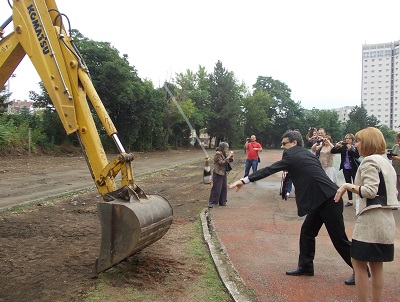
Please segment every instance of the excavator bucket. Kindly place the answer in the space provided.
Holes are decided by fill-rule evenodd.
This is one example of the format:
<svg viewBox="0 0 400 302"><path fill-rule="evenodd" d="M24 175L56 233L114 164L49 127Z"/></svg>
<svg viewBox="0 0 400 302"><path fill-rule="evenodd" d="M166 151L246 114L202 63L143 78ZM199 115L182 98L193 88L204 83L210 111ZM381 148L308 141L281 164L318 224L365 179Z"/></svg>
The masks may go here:
<svg viewBox="0 0 400 302"><path fill-rule="evenodd" d="M108 202L103 201L98 203L97 207L101 225L101 242L99 258L95 262L94 275L97 275L158 240L168 231L172 221L173 211L169 202L163 197L156 195L147 195L147 198L142 198L138 200L133 197L128 201L116 200Z"/></svg>

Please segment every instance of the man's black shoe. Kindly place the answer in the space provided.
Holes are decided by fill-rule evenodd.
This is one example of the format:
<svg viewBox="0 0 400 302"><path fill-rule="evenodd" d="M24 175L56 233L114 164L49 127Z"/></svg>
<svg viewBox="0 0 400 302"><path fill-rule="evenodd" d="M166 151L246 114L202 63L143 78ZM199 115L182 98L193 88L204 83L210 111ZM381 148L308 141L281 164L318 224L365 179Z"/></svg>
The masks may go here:
<svg viewBox="0 0 400 302"><path fill-rule="evenodd" d="M353 274L352 276L345 280L345 284L348 285L355 285L355 275ZM371 276L370 271L368 266L367 265L367 269L368 277L370 278Z"/></svg>
<svg viewBox="0 0 400 302"><path fill-rule="evenodd" d="M286 270L286 275L295 276L299 276L303 275L308 276L314 276L314 272L313 268L305 268L299 267L293 270L287 271Z"/></svg>
<svg viewBox="0 0 400 302"><path fill-rule="evenodd" d="M346 285L355 285L355 276L353 273L353 275L346 279L345 282Z"/></svg>

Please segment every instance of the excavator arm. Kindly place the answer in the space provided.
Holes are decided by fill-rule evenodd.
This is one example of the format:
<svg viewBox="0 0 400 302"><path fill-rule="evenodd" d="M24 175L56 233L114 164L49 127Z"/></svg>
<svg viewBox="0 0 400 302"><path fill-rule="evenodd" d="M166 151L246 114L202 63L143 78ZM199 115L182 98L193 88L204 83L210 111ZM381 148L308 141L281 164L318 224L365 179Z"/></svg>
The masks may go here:
<svg viewBox="0 0 400 302"><path fill-rule="evenodd" d="M94 271L95 275L109 268L161 238L168 230L172 222L172 207L166 199L160 196L148 195L135 184L132 171L133 154L126 153L117 135L117 131L95 89L90 79L87 68L73 41L72 37L68 36L62 23L64 15L59 12L54 0L14 0L12 7L12 16L0 28L0 87L3 87L26 54L37 71L49 95L67 134L76 133L80 143L94 182L103 199L97 205L102 232L100 255L96 261ZM100 140L89 105L88 98L107 133L113 140L120 153L109 162ZM3 38L3 30L12 21L15 30ZM116 178L120 174L121 182L119 188Z"/></svg>

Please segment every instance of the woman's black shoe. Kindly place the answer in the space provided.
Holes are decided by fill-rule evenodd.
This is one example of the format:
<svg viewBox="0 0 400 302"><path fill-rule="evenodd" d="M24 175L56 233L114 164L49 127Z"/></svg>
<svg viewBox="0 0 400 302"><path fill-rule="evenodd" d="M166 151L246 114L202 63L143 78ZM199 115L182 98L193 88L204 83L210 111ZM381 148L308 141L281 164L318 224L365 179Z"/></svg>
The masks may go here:
<svg viewBox="0 0 400 302"><path fill-rule="evenodd" d="M353 203L347 202L348 203L344 206L346 207L353 206Z"/></svg>

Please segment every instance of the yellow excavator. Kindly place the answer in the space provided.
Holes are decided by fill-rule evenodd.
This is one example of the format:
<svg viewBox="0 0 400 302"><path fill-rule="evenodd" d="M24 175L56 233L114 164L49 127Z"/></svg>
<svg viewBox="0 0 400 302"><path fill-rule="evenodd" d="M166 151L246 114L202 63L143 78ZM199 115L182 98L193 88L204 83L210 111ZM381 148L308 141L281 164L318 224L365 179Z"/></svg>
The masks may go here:
<svg viewBox="0 0 400 302"><path fill-rule="evenodd" d="M94 182L103 199L98 201L97 209L101 225L101 243L99 256L95 261L94 276L106 270L158 240L168 231L172 222L173 212L171 205L165 198L157 195L148 195L134 183L132 167L133 154L126 153L117 135L117 131L111 120L90 79L87 68L71 37L67 34L62 22L65 15L59 12L54 0L14 0L12 3L8 0L13 15L0 26L0 86L2 88L26 54L30 58L44 85L68 135L76 132ZM88 101L89 100L108 135L112 138L119 152L115 159L108 161L92 116ZM13 22L13 32L4 36L4 29Z"/></svg>

